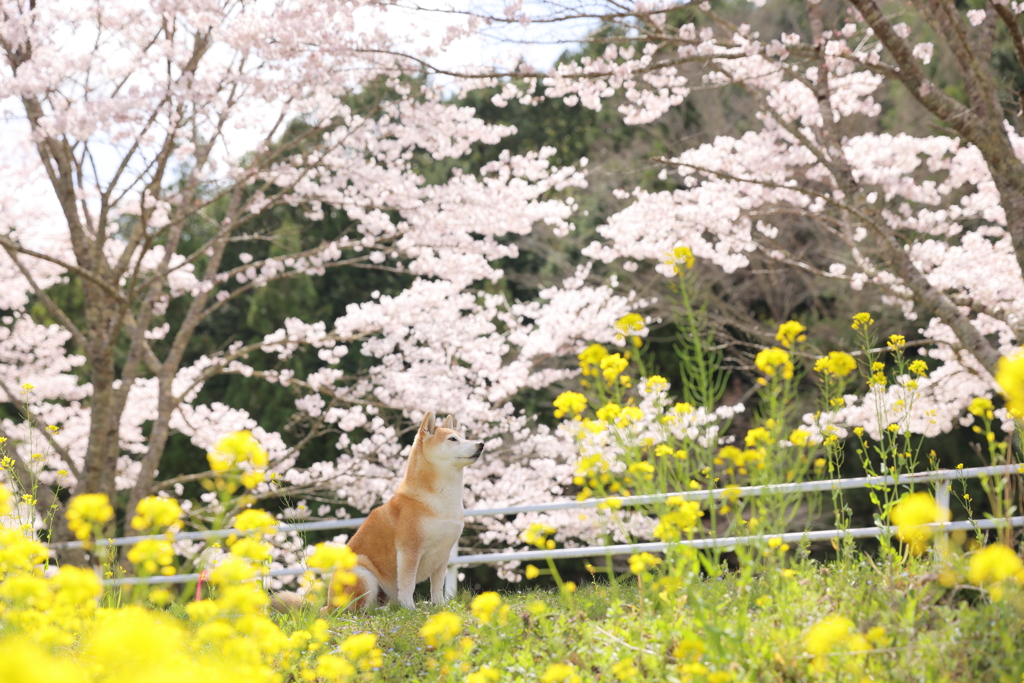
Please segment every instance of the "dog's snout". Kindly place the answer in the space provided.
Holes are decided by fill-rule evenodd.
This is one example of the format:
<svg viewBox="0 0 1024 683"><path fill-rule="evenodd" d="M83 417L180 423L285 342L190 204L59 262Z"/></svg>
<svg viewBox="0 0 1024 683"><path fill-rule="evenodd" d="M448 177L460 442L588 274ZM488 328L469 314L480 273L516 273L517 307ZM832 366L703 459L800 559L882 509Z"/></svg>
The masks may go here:
<svg viewBox="0 0 1024 683"><path fill-rule="evenodd" d="M484 444L483 442L477 442L477 445L476 450L473 457L475 458L479 458L483 450Z"/></svg>

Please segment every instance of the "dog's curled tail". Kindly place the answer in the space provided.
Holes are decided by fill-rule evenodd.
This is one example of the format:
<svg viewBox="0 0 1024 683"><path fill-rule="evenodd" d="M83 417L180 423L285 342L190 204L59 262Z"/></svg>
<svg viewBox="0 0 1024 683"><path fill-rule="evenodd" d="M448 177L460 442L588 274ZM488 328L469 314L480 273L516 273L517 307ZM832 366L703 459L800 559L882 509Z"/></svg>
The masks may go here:
<svg viewBox="0 0 1024 683"><path fill-rule="evenodd" d="M360 610L371 609L377 606L378 596L380 588L376 576L367 568L360 563L351 571L356 577L356 583L352 586L346 588L345 592L352 600L346 604L344 595L339 604L335 604L335 596L332 589L328 590L328 605L321 611L325 613L340 608ZM360 555L360 560L365 559Z"/></svg>
<svg viewBox="0 0 1024 683"><path fill-rule="evenodd" d="M285 613L292 610L298 610L304 605L304 598L297 593L290 591L281 591L271 595L269 606L271 610L281 613Z"/></svg>

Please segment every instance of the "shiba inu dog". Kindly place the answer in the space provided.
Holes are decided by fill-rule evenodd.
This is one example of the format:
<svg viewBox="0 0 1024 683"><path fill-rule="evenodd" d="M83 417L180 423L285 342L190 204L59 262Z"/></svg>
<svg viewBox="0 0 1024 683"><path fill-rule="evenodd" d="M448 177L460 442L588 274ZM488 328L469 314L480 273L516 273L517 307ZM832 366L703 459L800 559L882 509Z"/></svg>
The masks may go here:
<svg viewBox="0 0 1024 683"><path fill-rule="evenodd" d="M444 583L450 552L463 532L463 469L478 460L483 450L483 442L465 440L459 432L455 416L448 416L440 427L436 426L434 413L429 411L422 421L411 450L406 472L393 497L381 507L374 509L349 542L347 546L358 555L357 584L348 592L357 598L357 608L376 606L381 594L407 608L412 608L415 585L429 578L432 603L439 603L450 597L444 594ZM334 603L329 592L328 610Z"/></svg>
<svg viewBox="0 0 1024 683"><path fill-rule="evenodd" d="M376 606L381 599L396 600L404 607L414 607L413 594L416 584L430 578L431 602L440 603L451 597L443 592L450 550L458 541L463 530L463 469L478 460L483 450L483 442L466 440L459 431L455 418L449 415L440 426L436 426L434 413L429 411L422 421L410 453L406 472L393 497L382 506L373 510L348 543L349 548L357 554L356 585L345 589L354 599L353 607L363 609ZM288 608L302 604L296 594L277 594L271 606L275 609ZM326 611L344 605L344 599L335 604L334 592L329 590Z"/></svg>

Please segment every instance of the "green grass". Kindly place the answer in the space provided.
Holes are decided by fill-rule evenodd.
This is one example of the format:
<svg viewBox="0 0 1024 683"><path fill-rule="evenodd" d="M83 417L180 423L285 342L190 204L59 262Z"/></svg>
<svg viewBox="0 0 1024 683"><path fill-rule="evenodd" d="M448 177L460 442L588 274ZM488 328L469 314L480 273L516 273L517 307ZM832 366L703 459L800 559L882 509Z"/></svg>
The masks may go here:
<svg viewBox="0 0 1024 683"><path fill-rule="evenodd" d="M729 572L715 578L697 577L659 597L659 585L648 586L641 603L636 577L620 577L617 602L608 582L591 583L564 597L548 589L501 594L510 609L506 625L483 625L470 612L471 594L464 591L443 607L420 602L414 611L390 605L368 613L338 613L329 620L338 639L363 631L377 634L385 659L376 679L384 681L461 681L484 665L496 668L504 681L541 681L550 664L568 663L583 681L615 681L619 674L630 680L675 681L984 681L1020 683L1024 669L1024 596L1016 586L1008 590L1000 602L991 602L982 591L964 586L944 587L925 562L881 568L866 559L824 565L809 561L794 564L791 577L776 568L760 574ZM855 653L841 645L816 662L804 642L811 627L832 614L850 618L856 633L874 635L870 651ZM461 616L463 633L454 639L448 673L441 672L444 654L427 647L418 632L427 619L444 610ZM314 609L282 617L287 629L304 627L319 615ZM537 617L527 606L540 600L548 606L548 613ZM473 639L473 648L465 652L457 643L463 636Z"/></svg>

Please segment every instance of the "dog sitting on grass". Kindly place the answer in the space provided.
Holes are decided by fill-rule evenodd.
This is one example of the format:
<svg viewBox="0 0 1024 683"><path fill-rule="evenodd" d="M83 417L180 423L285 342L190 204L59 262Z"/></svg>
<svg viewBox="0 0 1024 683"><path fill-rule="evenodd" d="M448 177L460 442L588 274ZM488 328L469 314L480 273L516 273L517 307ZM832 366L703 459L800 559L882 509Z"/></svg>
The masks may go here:
<svg viewBox="0 0 1024 683"><path fill-rule="evenodd" d="M329 590L326 610L334 610L347 604L357 609L373 608L383 599L399 602L403 607L412 608L415 585L430 578L431 602L438 604L451 597L443 589L451 549L459 541L463 528L463 469L478 460L483 450L483 442L466 440L459 431L455 418L449 415L440 426L436 426L434 413L429 411L422 421L410 453L406 472L393 497L384 505L373 510L348 543L349 548L357 554L356 585L347 589L345 595L336 596ZM273 609L294 608L301 605L301 598L295 593L278 593L271 605ZM349 604L347 595L355 599Z"/></svg>

